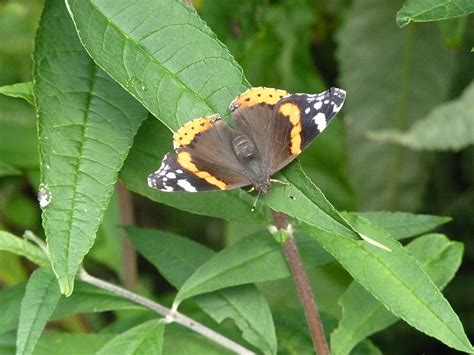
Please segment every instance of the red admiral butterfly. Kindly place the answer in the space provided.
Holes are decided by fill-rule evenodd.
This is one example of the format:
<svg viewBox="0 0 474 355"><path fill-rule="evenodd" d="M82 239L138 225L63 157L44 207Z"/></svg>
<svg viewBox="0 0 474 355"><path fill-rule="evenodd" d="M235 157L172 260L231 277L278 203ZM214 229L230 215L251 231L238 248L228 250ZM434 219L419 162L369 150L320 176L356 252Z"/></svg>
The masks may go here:
<svg viewBox="0 0 474 355"><path fill-rule="evenodd" d="M269 88L259 87L249 89L240 95L230 104L233 126L227 125L218 114L195 119L183 125L173 136L175 152L166 154L159 169L148 177L148 186L163 191L182 191L193 192L215 190L226 190L251 185L259 192L266 193L271 183L270 177L295 159L301 152L317 135L323 131L342 106L345 98L345 90L333 88L318 94L289 94L285 91Z"/></svg>

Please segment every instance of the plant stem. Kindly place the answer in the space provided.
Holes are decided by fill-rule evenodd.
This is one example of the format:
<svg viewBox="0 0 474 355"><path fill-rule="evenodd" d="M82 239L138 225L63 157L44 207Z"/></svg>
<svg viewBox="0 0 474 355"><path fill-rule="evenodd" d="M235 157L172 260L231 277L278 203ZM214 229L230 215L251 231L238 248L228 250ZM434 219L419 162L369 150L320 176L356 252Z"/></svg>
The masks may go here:
<svg viewBox="0 0 474 355"><path fill-rule="evenodd" d="M135 303L143 306L163 316L167 322L175 322L184 326L226 348L238 354L250 355L254 353L211 329L184 315L175 310L170 309L128 290L92 276L83 269L77 274L79 279L87 283L112 293L118 296L129 300Z"/></svg>
<svg viewBox="0 0 474 355"><path fill-rule="evenodd" d="M122 269L121 275L123 284L130 289L135 289L137 277L137 258L135 250L125 232L123 232L122 241ZM120 181L117 187L118 193L121 218L121 225L135 225L135 217L133 207L133 198L130 192Z"/></svg>
<svg viewBox="0 0 474 355"><path fill-rule="evenodd" d="M294 238L291 226L288 221L288 217L283 213L277 212L273 212L276 227L280 230L286 230L288 233L288 239L282 245L284 253L290 268L293 279L297 288L299 297L304 309L305 314L308 325L315 350L318 355L329 355L329 348L325 336L323 327L307 275L304 268L301 257Z"/></svg>

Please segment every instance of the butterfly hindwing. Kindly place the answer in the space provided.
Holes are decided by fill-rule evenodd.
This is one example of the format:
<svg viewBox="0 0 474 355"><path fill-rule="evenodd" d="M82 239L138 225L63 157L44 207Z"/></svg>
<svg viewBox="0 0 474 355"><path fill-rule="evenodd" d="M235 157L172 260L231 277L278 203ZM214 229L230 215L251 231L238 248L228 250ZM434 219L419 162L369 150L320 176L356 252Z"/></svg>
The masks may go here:
<svg viewBox="0 0 474 355"><path fill-rule="evenodd" d="M209 183L205 180L198 177L194 174L182 168L177 161L177 154L173 153L167 153L164 158L159 169L148 176L148 185L161 191L169 192L176 191L181 191L192 192L213 190L217 187Z"/></svg>

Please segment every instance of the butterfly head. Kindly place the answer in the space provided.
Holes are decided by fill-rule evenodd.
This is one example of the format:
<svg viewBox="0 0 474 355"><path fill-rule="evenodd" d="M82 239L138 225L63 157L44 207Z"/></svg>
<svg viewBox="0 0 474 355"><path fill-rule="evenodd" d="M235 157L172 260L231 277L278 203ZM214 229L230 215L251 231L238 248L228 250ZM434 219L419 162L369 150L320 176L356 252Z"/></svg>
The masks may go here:
<svg viewBox="0 0 474 355"><path fill-rule="evenodd" d="M270 186L271 185L270 180L270 179L267 180L262 182L258 182L253 185L256 191L257 191L260 193L265 194L267 193Z"/></svg>

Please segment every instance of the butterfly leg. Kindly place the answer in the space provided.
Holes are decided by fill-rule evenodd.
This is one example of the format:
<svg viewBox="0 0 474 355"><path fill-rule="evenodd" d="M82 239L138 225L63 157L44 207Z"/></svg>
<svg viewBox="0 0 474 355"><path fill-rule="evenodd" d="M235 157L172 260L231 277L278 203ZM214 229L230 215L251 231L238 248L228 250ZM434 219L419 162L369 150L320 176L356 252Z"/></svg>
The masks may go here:
<svg viewBox="0 0 474 355"><path fill-rule="evenodd" d="M288 182L276 179L270 179L270 182L275 183L276 183L287 186L290 185Z"/></svg>

